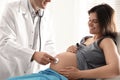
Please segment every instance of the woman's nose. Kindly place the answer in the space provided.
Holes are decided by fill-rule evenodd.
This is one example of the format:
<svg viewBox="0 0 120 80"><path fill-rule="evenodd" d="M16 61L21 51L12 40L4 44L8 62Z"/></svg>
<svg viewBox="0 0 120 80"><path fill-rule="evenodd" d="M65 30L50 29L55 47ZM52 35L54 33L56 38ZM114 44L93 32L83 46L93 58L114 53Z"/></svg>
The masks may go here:
<svg viewBox="0 0 120 80"><path fill-rule="evenodd" d="M92 21L89 21L88 24L90 26L94 25L93 24Z"/></svg>

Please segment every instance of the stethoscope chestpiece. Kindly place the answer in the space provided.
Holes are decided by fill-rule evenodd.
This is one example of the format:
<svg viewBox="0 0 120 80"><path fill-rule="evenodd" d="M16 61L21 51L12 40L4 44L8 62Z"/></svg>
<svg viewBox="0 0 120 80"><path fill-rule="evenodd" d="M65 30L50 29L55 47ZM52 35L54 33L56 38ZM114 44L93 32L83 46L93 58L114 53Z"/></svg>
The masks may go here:
<svg viewBox="0 0 120 80"><path fill-rule="evenodd" d="M56 57L56 61L53 63L57 64L59 61L58 57L57 59Z"/></svg>

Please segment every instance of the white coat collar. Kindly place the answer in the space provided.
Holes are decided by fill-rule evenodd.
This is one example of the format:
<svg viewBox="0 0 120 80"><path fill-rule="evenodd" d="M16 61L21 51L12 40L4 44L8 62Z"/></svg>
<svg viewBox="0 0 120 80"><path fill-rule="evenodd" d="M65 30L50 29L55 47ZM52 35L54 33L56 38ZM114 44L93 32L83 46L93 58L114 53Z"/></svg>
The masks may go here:
<svg viewBox="0 0 120 80"><path fill-rule="evenodd" d="M28 13L28 0L20 0L19 6L19 10L22 14L26 14L27 11Z"/></svg>
<svg viewBox="0 0 120 80"><path fill-rule="evenodd" d="M29 8L29 1L27 0L20 0L19 7L18 11L22 13L23 14L27 14L25 13L30 12L30 15L33 11L33 9L31 13L31 10ZM39 15L43 14L43 11L45 10L41 9L39 11Z"/></svg>

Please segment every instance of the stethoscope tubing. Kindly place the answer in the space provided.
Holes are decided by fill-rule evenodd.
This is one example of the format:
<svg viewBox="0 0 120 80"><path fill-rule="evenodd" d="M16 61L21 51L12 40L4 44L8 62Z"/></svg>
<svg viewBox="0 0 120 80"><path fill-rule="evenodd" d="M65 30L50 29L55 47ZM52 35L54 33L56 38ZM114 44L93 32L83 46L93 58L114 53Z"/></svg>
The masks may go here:
<svg viewBox="0 0 120 80"><path fill-rule="evenodd" d="M39 51L41 51L41 31L40 33L41 29L40 28L41 24L41 20L44 15L44 11L41 13L43 14L39 16L39 42L40 40L39 47Z"/></svg>

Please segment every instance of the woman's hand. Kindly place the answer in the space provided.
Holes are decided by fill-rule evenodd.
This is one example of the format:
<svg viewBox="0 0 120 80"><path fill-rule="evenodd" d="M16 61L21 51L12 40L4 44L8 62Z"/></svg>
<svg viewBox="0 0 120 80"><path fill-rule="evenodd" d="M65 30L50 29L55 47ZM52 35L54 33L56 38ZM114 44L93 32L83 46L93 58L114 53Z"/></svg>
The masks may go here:
<svg viewBox="0 0 120 80"><path fill-rule="evenodd" d="M65 67L67 68L62 69L58 72L61 72L59 73L65 76L69 79L79 79L80 78L79 74L80 76L80 70L75 67L71 66L69 67Z"/></svg>
<svg viewBox="0 0 120 80"><path fill-rule="evenodd" d="M76 53L77 51L77 46L73 45L69 47L68 47L66 51L69 52Z"/></svg>

